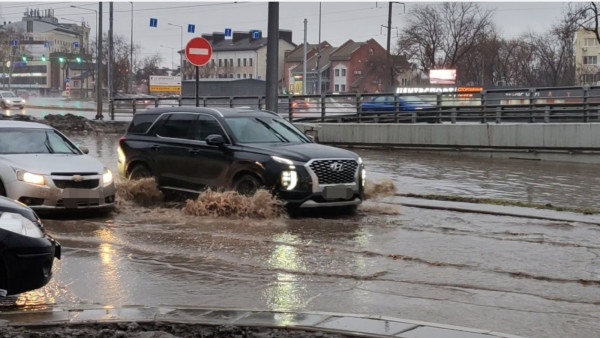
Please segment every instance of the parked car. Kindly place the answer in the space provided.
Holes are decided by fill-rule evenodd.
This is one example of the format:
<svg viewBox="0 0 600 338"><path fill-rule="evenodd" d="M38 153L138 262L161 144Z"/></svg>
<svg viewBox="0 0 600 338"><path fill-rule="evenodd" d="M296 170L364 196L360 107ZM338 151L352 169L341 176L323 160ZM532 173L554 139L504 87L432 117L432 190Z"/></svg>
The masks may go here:
<svg viewBox="0 0 600 338"><path fill-rule="evenodd" d="M374 96L368 101L361 103L361 110L364 112L392 112L396 111L394 96ZM416 96L398 96L398 107L397 111L407 111L430 110L435 109L436 106Z"/></svg>
<svg viewBox="0 0 600 338"><path fill-rule="evenodd" d="M49 235L45 231L39 218L31 208L5 197L0 197L0 297L17 294L43 287L49 282L52 276L52 270L54 258L61 259L61 245Z"/></svg>
<svg viewBox="0 0 600 338"><path fill-rule="evenodd" d="M133 109L134 99L136 109L144 109L154 107L156 97L150 95L142 94L116 94L113 101L115 109Z"/></svg>
<svg viewBox="0 0 600 338"><path fill-rule="evenodd" d="M40 123L19 121L0 120L0 195L16 200L29 206L37 212L53 210L88 210L109 211L113 208L115 200L115 188L112 172L97 159L87 154L87 147L78 147L64 135L52 127Z"/></svg>
<svg viewBox="0 0 600 338"><path fill-rule="evenodd" d="M248 195L261 187L271 189L275 195L287 202L288 207L295 209L321 207L341 207L347 211L353 211L362 200L365 181L365 169L360 157L351 151L315 143L293 125L275 113L258 110L234 108L166 107L150 109L136 114L118 145L118 169L121 179L135 179L154 176L160 189L165 190L199 193L206 188L229 188Z"/></svg>
<svg viewBox="0 0 600 338"><path fill-rule="evenodd" d="M0 91L0 107L3 109L9 109L14 107L18 107L22 110L24 108L26 104L26 100L17 95L11 91Z"/></svg>

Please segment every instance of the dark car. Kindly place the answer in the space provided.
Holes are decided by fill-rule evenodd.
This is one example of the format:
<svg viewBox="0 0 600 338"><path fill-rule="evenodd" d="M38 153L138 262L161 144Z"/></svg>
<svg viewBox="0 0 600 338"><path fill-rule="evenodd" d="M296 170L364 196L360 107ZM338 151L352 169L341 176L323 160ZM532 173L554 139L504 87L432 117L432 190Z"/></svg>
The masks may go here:
<svg viewBox="0 0 600 338"><path fill-rule="evenodd" d="M61 245L45 232L40 220L32 209L13 200L0 196L0 297L22 293L42 287L48 283L51 278L54 258L61 259Z"/></svg>
<svg viewBox="0 0 600 338"><path fill-rule="evenodd" d="M294 114L310 111L309 110L311 106L310 103L307 99L303 98L294 98L290 100L289 98L279 98L278 101L278 113L286 115L291 111L293 115Z"/></svg>
<svg viewBox="0 0 600 338"><path fill-rule="evenodd" d="M375 96L370 99L372 100L361 103L361 110L364 112L384 112L405 111L432 110L436 106L416 96L397 96L398 105L396 110L394 96Z"/></svg>
<svg viewBox="0 0 600 338"><path fill-rule="evenodd" d="M269 188L291 208L338 207L351 211L362 201L365 178L365 171L361 158L351 151L315 143L289 122L272 112L237 108L166 107L146 110L135 115L124 136L120 139L118 149L118 170L122 179L134 179L150 176L155 178L161 190L171 190L198 193L207 188L228 188L243 193L251 193L261 187Z"/></svg>

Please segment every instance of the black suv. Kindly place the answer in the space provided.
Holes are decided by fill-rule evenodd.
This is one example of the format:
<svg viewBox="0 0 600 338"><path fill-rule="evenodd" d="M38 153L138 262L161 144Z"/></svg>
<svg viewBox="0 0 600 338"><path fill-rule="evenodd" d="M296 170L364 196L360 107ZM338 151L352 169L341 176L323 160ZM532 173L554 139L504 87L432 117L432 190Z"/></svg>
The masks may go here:
<svg viewBox="0 0 600 338"><path fill-rule="evenodd" d="M286 120L274 113L266 111L234 108L170 107L149 109L136 114L123 137L119 140L118 155L118 169L121 179L136 179L144 177L155 177L160 190L199 193L208 187L214 189L225 188L248 194L262 187L269 189L292 208L339 207L351 212L362 201L365 181L365 171L361 158L353 152L338 148L317 144Z"/></svg>

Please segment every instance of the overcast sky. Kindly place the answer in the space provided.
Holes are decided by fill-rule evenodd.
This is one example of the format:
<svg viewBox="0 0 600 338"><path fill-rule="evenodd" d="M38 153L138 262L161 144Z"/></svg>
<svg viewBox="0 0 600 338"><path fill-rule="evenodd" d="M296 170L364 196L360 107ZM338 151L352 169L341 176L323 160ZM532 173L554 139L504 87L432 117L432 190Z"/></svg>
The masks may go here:
<svg viewBox="0 0 600 338"><path fill-rule="evenodd" d="M264 1L214 2L203 1L185 2L151 1L133 1L133 42L142 46L141 53L135 57L140 58L157 53L163 56L163 66L170 67L173 50L175 67L179 62L177 53L182 41L183 46L193 37L206 33L223 32L226 27L236 31L262 30L265 37L267 31L268 3ZM304 19L308 19L307 38L308 43L317 43L319 39L319 7L321 7L321 40L325 40L334 46L338 46L348 40L363 41L373 38L386 48L386 29L388 17L388 2L351 2L333 1L315 2L281 1L280 5L279 28L293 31L293 43L300 44L304 41ZM495 9L494 20L504 38L515 37L530 31L546 31L552 24L561 18L567 5L563 2L490 2L479 3L485 9ZM26 8L41 9L52 8L59 21L67 23L86 21L92 28L91 36L95 36L96 14L93 10L98 10L98 2L68 1L7 2L1 1L0 6L0 21L20 21ZM132 4L128 1L114 1L114 33L127 39L131 36ZM392 27L401 29L411 9L424 3L417 1L403 1L404 5L397 2L393 3ZM107 32L109 25L109 2L103 2L103 30ZM188 24L195 24L195 34L186 32ZM149 27L150 18L158 19L158 27ZM392 29L392 47L397 35L397 29ZM71 5L89 9L72 8Z"/></svg>

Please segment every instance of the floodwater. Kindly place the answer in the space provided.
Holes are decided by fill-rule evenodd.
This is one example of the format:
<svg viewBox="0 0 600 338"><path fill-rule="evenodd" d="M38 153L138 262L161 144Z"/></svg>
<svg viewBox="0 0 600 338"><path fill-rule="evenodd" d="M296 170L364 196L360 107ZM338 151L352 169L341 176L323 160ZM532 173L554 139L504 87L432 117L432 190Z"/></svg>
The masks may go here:
<svg viewBox="0 0 600 338"><path fill-rule="evenodd" d="M186 306L358 313L389 316L479 328L532 337L595 337L600 330L600 229L598 225L422 209L402 206L393 198L394 186L397 193L433 194L508 199L529 202L599 209L600 180L593 165L493 159L408 152L357 149L365 161L369 174L368 187L374 197L361 205L356 215L346 216L323 215L293 218L277 212L277 203L264 195L252 201L212 193L189 203L166 203L156 196L151 182L135 187L122 184L117 211L101 218L44 220L47 229L63 245L63 259L56 264L54 279L42 289L20 295L15 301L20 308L29 309L63 306L102 305ZM119 135L71 135L74 140L89 147L91 153L116 172L116 145ZM262 210L245 214L210 212L205 210L225 210L232 200L250 206L246 210ZM141 202L125 192L144 191L143 195L157 197Z"/></svg>

